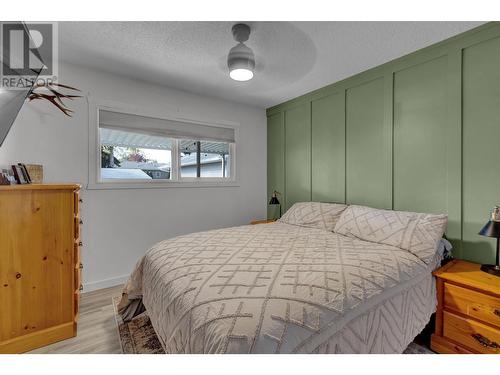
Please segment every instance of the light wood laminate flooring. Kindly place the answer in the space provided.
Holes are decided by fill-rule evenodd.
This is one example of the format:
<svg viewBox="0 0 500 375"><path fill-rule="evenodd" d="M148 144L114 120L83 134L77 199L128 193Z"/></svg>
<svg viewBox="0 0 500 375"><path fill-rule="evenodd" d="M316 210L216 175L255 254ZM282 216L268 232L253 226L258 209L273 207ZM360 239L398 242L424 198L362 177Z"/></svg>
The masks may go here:
<svg viewBox="0 0 500 375"><path fill-rule="evenodd" d="M81 297L77 336L73 338L58 342L29 352L31 354L43 353L58 354L121 354L121 349L114 313L112 302L112 297L121 295L122 285L114 287L108 288L82 294Z"/></svg>

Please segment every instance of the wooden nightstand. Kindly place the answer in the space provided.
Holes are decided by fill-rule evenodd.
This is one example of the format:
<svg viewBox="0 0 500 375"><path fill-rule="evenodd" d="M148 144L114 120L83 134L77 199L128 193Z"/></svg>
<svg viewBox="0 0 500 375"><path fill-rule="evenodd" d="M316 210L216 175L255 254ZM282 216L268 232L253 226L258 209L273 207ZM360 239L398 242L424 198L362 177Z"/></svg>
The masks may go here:
<svg viewBox="0 0 500 375"><path fill-rule="evenodd" d="M276 219L265 219L263 220L254 220L250 222L251 225L262 224L267 224L272 223L276 221Z"/></svg>
<svg viewBox="0 0 500 375"><path fill-rule="evenodd" d="M477 353L500 354L500 278L481 271L480 265L460 260L454 260L433 273L436 278L438 305L436 316L436 327L431 339L431 348L438 353Z"/></svg>

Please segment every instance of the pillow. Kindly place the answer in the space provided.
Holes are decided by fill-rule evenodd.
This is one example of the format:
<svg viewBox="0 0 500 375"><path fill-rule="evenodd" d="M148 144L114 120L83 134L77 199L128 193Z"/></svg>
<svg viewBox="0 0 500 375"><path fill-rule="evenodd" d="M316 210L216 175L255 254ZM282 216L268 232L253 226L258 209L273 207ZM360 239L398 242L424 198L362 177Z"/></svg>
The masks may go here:
<svg viewBox="0 0 500 375"><path fill-rule="evenodd" d="M348 205L331 203L309 202L300 202L294 204L280 219L279 221L288 224L314 228L327 230L328 231L333 231L338 220L343 212L347 207Z"/></svg>
<svg viewBox="0 0 500 375"><path fill-rule="evenodd" d="M438 244L444 233L447 223L447 215L438 215L419 213L378 209L362 206L350 205L342 214L335 227L334 232L367 241L395 246L411 252L427 264L431 262L437 250Z"/></svg>

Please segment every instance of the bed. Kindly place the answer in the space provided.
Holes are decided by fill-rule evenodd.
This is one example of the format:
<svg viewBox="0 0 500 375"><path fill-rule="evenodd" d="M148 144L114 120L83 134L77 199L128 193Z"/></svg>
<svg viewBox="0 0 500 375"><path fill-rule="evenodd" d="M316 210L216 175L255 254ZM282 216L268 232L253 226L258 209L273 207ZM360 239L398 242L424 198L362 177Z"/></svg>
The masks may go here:
<svg viewBox="0 0 500 375"><path fill-rule="evenodd" d="M447 216L381 210L360 206L305 202L294 205L280 221L271 224L242 226L190 234L163 241L153 246L137 264L124 289L119 311L126 320L145 309L166 353L401 353L428 322L436 306L435 284L431 272L439 265L442 255L438 248L447 223Z"/></svg>

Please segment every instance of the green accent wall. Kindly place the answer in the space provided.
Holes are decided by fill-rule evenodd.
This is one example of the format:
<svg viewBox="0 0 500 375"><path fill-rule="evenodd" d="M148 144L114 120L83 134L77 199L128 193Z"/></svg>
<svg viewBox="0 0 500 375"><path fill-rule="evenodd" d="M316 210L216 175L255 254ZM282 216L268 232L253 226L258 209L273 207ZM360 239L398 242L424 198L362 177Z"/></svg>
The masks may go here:
<svg viewBox="0 0 500 375"><path fill-rule="evenodd" d="M490 249L492 240L477 235L477 231L485 224L487 213L493 204L500 204L500 38L496 37L470 46L463 50L463 179L463 244L467 256L479 262L494 262L493 253Z"/></svg>
<svg viewBox="0 0 500 375"><path fill-rule="evenodd" d="M268 117L267 126L267 156L268 160L267 167L267 180L268 184L267 195L270 198L275 190L284 194L285 190L285 185L284 176L285 171L284 152L284 113L279 112ZM268 205L268 218L275 218L279 216L279 207Z"/></svg>
<svg viewBox="0 0 500 375"><path fill-rule="evenodd" d="M493 206L500 203L500 23L492 22L416 52L268 109L268 196L276 189L283 194L284 211L297 201L345 202L390 209L449 214L447 237L453 241L455 257L482 263L494 261L494 241L476 234L486 222ZM276 212L270 208L268 215L275 218Z"/></svg>
<svg viewBox="0 0 500 375"><path fill-rule="evenodd" d="M312 201L326 201L345 202L345 196L345 97L343 92L337 93L315 100L311 101L311 130L312 134L311 165L311 173Z"/></svg>
<svg viewBox="0 0 500 375"><path fill-rule="evenodd" d="M311 116L310 106L309 102L304 104L284 111L285 119L285 187L284 206L285 210L292 206L295 202L307 201L311 201L311 124L310 120Z"/></svg>
<svg viewBox="0 0 500 375"><path fill-rule="evenodd" d="M394 73L394 187L394 209L411 211L435 213L447 212L447 174L446 145L447 141L446 128L447 103L446 96L447 87L446 83L447 57L441 57ZM415 194L415 189L418 185L419 194Z"/></svg>
<svg viewBox="0 0 500 375"><path fill-rule="evenodd" d="M380 77L353 87L346 89L346 203L351 204L358 204L381 208L391 208L392 203L391 162L391 150L392 136L385 125L384 110L384 78Z"/></svg>

